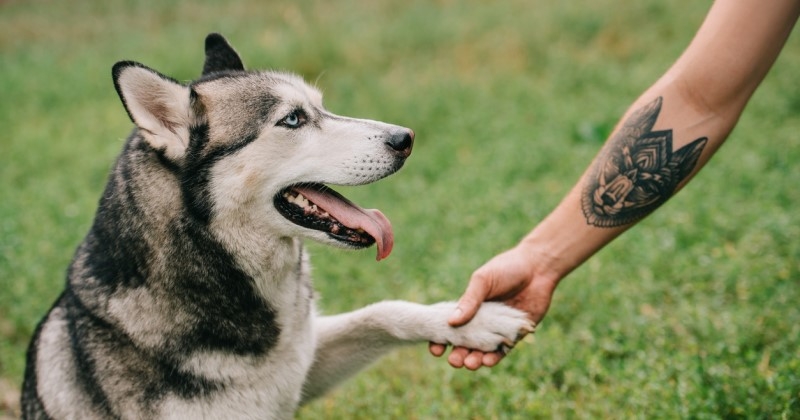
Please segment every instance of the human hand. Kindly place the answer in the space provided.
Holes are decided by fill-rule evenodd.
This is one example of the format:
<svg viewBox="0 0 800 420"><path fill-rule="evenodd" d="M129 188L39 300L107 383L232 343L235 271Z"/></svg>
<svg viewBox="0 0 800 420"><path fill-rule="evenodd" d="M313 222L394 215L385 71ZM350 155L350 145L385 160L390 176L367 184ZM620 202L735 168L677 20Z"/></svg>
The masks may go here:
<svg viewBox="0 0 800 420"><path fill-rule="evenodd" d="M537 323L543 319L549 307L558 280L556 276L538 273L536 269L536 261L531 252L522 245L517 246L496 256L475 271L472 275L466 290L459 300L456 311L452 314L448 321L451 326L460 326L469 322L479 309L482 303L487 300L498 301L527 312L531 320ZM505 355L501 352L486 352L455 346L448 357L448 362L455 368L465 367L471 370L477 370L482 366L491 367L497 364ZM435 356L439 357L445 353L447 345L430 343L429 350Z"/></svg>

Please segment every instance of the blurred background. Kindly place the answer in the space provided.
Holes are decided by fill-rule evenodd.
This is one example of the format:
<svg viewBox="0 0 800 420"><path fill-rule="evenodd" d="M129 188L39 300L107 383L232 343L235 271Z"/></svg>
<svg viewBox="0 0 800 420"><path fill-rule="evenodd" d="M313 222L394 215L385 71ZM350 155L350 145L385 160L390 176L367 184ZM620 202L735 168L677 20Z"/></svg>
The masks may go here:
<svg viewBox="0 0 800 420"><path fill-rule="evenodd" d="M203 39L208 32L223 32L250 68L296 71L324 91L326 108L339 114L382 120L413 128L417 134L414 153L399 174L369 186L339 189L362 206L380 208L393 223L397 243L390 259L375 264L374 251L350 252L311 244L320 309L327 314L348 311L382 299L403 299L428 303L459 298L472 271L495 254L511 246L549 212L579 177L629 104L670 66L693 36L712 1L576 0L571 2L509 1L210 1L1 0L0 5L0 416L15 417L25 351L33 329L63 288L66 267L90 224L109 170L132 126L112 86L110 68L117 60L136 60L184 82L198 77L203 63ZM474 372L453 369L419 345L396 352L298 413L298 419L449 418L499 419L620 417L631 418L799 418L800 407L800 214L795 208L800 202L800 40L795 32L725 146L690 185L662 209L610 245L563 281L537 334L519 345L498 367Z"/></svg>

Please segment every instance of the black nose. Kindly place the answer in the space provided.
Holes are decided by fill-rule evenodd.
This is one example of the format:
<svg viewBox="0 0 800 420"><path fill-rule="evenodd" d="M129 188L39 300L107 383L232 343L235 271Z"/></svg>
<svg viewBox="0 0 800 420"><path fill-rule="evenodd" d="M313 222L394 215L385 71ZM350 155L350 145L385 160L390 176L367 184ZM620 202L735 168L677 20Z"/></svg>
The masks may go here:
<svg viewBox="0 0 800 420"><path fill-rule="evenodd" d="M389 138L386 142L386 144L403 157L408 157L411 153L413 145L414 135L413 130L408 129L404 129L391 134Z"/></svg>

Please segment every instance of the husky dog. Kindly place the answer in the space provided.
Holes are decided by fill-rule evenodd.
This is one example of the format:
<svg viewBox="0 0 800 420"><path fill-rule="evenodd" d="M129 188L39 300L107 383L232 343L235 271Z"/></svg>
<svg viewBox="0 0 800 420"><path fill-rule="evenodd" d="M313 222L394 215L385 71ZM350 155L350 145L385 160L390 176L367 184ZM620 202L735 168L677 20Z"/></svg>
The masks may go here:
<svg viewBox="0 0 800 420"><path fill-rule="evenodd" d="M414 135L410 129L375 121L336 116L323 108L320 93L292 74L267 71L245 71L240 57L220 34L210 34L205 41L206 56L201 79L184 85L136 62L118 62L112 69L114 85L135 127L113 169L92 226L69 267L66 288L39 325L28 351L21 407L26 418L184 418L290 418L298 406L318 396L392 348L405 343L432 341L492 351L509 346L534 327L524 313L498 303L486 303L472 322L458 329L445 322L455 303L424 305L400 301L383 301L349 313L332 316L317 316L303 238L355 250L377 244L377 259L388 257L394 241L390 223L379 211L362 209L325 185L365 185L398 171L411 153Z"/></svg>

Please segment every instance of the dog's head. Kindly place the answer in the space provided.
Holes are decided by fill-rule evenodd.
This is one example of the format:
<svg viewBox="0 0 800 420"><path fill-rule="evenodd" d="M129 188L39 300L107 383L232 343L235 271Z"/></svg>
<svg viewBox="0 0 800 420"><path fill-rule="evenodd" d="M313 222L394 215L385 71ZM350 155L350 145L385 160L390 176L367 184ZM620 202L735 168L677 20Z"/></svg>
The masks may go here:
<svg viewBox="0 0 800 420"><path fill-rule="evenodd" d="M324 109L320 92L293 74L268 71L246 71L239 56L221 35L211 33L206 40L206 56L202 78L185 85L135 62L119 62L112 68L115 86L139 134L153 150L154 155L179 179L184 201L192 216L204 223L261 234L309 238L326 243L353 248L362 248L378 243L378 259L385 258L392 251L393 235L389 222L379 211L362 209L325 185L360 185L376 181L400 170L412 149L414 134L410 129L375 121L337 116Z"/></svg>

